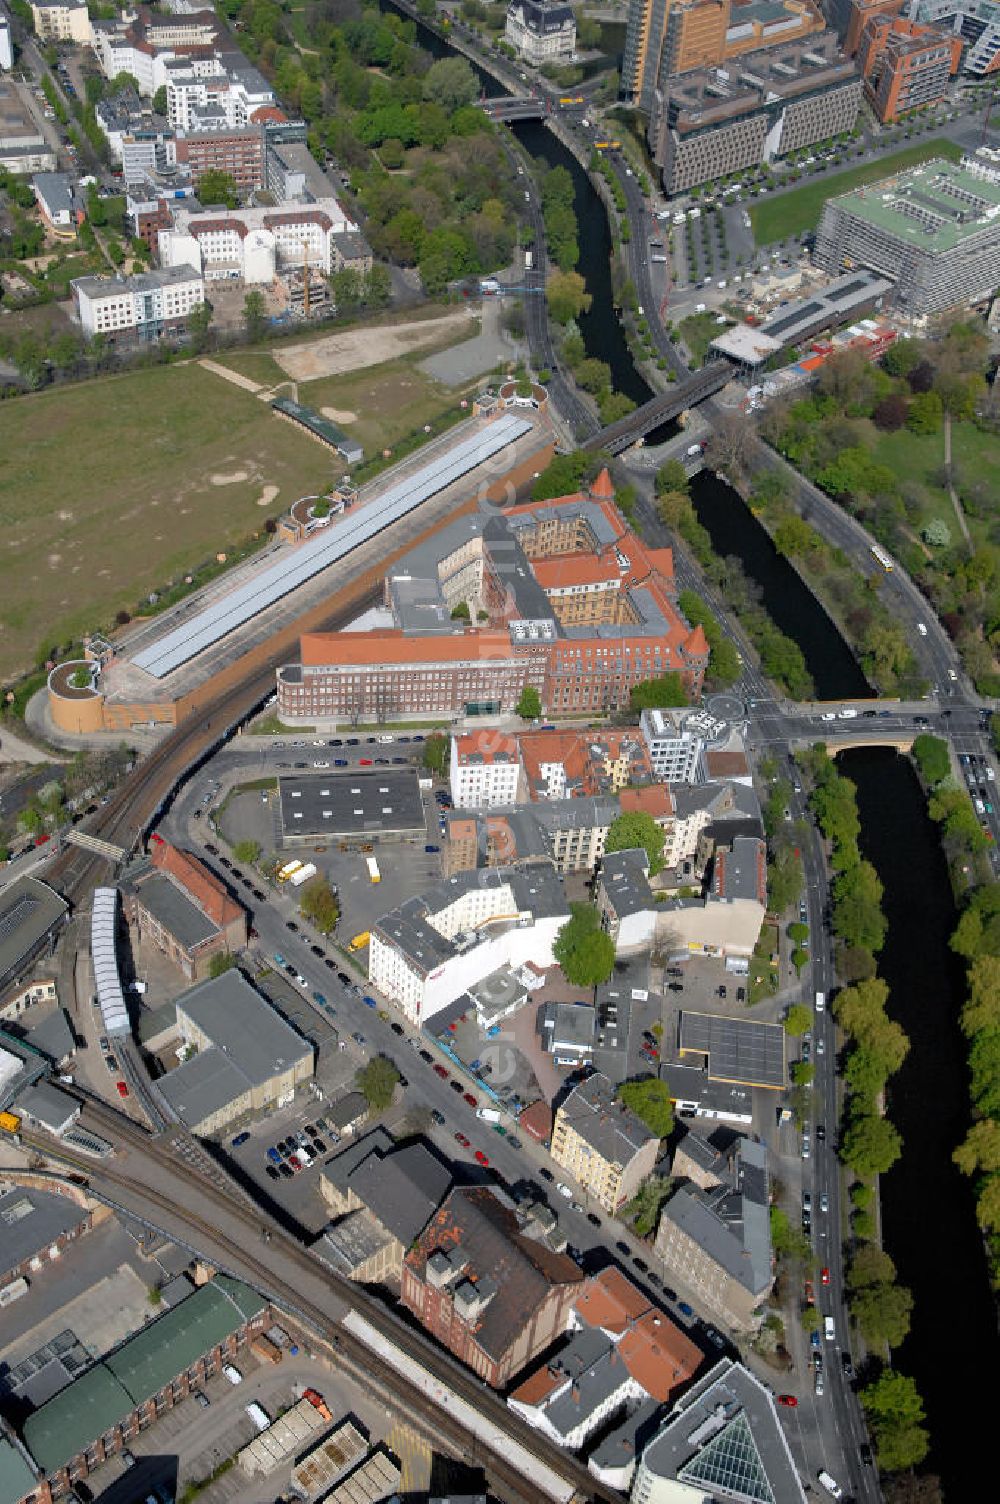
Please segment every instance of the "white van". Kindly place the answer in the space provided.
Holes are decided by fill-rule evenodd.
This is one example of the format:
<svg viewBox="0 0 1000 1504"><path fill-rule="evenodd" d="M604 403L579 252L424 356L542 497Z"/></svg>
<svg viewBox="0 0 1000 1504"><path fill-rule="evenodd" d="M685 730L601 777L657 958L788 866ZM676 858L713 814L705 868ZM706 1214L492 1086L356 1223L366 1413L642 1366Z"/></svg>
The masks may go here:
<svg viewBox="0 0 1000 1504"><path fill-rule="evenodd" d="M245 1411L255 1426L258 1432L266 1431L270 1427L271 1423L269 1416L262 1406L256 1402L252 1402L245 1407Z"/></svg>
<svg viewBox="0 0 1000 1504"><path fill-rule="evenodd" d="M826 1007L825 998L825 994L822 992L816 992L815 997L815 1010L820 1013L824 1012Z"/></svg>
<svg viewBox="0 0 1000 1504"><path fill-rule="evenodd" d="M834 1342L835 1338L835 1324L832 1316L826 1315L824 1318L824 1336L826 1341Z"/></svg>
<svg viewBox="0 0 1000 1504"><path fill-rule="evenodd" d="M239 1385L242 1381L242 1374L234 1365L227 1363L222 1366L222 1373L232 1385Z"/></svg>
<svg viewBox="0 0 1000 1504"><path fill-rule="evenodd" d="M824 1470L820 1470L817 1476L820 1484L834 1499L841 1500L843 1496L843 1489L829 1473Z"/></svg>

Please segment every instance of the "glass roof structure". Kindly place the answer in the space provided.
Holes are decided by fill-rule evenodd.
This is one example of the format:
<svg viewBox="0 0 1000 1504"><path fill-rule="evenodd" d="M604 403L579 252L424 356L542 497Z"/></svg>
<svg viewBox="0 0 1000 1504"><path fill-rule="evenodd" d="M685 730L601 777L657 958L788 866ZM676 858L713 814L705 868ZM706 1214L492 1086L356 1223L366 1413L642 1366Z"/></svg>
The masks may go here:
<svg viewBox="0 0 1000 1504"><path fill-rule="evenodd" d="M134 665L157 679L161 679L329 567L530 431L530 422L506 413L365 505L345 515L344 519L315 539L291 550L242 586L221 597L135 656Z"/></svg>
<svg viewBox="0 0 1000 1504"><path fill-rule="evenodd" d="M677 1473L678 1479L711 1492L716 1490L728 1497L751 1501L755 1504L774 1504L774 1496L745 1414L741 1411L686 1464Z"/></svg>

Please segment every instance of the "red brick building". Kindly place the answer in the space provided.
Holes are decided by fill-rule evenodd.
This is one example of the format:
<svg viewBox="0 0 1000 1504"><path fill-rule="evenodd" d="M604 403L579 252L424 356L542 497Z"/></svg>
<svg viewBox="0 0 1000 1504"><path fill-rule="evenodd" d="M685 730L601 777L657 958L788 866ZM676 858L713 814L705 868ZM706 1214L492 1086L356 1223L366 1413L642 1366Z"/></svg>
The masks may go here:
<svg viewBox="0 0 1000 1504"><path fill-rule="evenodd" d="M201 177L211 169L229 173L242 193L261 187L264 181L264 135L260 125L215 131L203 131L178 137L176 143L177 161L190 166L196 185Z"/></svg>
<svg viewBox="0 0 1000 1504"><path fill-rule="evenodd" d="M911 111L939 101L946 95L949 81L961 64L963 38L892 15L875 15L866 23L861 37L857 59L869 101L882 123L888 123Z"/></svg>
<svg viewBox="0 0 1000 1504"><path fill-rule="evenodd" d="M300 721L391 719L405 713L501 714L513 711L525 686L537 688L546 713L606 713L627 705L634 685L675 672L693 700L699 696L710 653L701 625L692 629L678 610L672 550L648 548L627 526L613 499L610 477L604 470L589 493L516 506L439 537L440 556L428 561L429 543L420 550L418 582L406 559L386 585L386 598L395 610L398 628L360 633L307 634L300 639L300 664L278 669L278 715ZM443 615L470 598L487 625L455 631L406 629L413 618L398 606L398 588L403 583L423 588L422 610L436 601Z"/></svg>
<svg viewBox="0 0 1000 1504"><path fill-rule="evenodd" d="M248 936L246 912L230 897L224 885L196 858L160 840L152 841L149 864L137 871L123 896L126 915L138 928L142 938L152 941L192 982L208 976L213 956L235 953L245 948Z"/></svg>
<svg viewBox="0 0 1000 1504"><path fill-rule="evenodd" d="M523 1232L515 1215L487 1189L465 1188L453 1190L403 1261L401 1300L427 1331L493 1388L503 1388L565 1331L584 1276L573 1261Z"/></svg>

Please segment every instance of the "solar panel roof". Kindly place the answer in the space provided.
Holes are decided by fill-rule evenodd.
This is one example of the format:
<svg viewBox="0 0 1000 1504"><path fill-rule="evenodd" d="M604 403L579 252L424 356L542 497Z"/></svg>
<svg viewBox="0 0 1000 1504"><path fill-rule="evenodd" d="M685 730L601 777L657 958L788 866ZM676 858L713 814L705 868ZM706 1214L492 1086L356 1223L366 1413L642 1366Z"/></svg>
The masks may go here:
<svg viewBox="0 0 1000 1504"><path fill-rule="evenodd" d="M134 664L159 680L202 652L429 499L517 440L532 427L528 421L506 414L407 478L390 487L382 496L344 517L342 521L315 540L287 553L244 585L228 593L136 655Z"/></svg>
<svg viewBox="0 0 1000 1504"><path fill-rule="evenodd" d="M781 1025L682 1011L680 1023L680 1051L682 1055L689 1052L704 1054L708 1057L709 1079L780 1089L786 1085L784 1046L784 1031Z"/></svg>

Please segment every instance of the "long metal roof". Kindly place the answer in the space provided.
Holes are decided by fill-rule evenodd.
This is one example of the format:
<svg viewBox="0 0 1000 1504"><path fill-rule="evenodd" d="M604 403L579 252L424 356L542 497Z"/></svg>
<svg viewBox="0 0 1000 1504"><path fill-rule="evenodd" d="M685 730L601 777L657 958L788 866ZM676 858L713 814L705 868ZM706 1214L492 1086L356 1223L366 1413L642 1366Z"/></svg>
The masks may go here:
<svg viewBox="0 0 1000 1504"><path fill-rule="evenodd" d="M136 656L134 664L159 680L300 586L521 437L531 429L528 421L506 414L406 480L400 481L371 503L350 514L322 536L295 549L241 587L213 603Z"/></svg>
<svg viewBox="0 0 1000 1504"><path fill-rule="evenodd" d="M92 912L91 949L95 983L106 1035L121 1035L129 1033L129 1019L120 983L116 949L117 891L114 887L97 887L94 892Z"/></svg>

